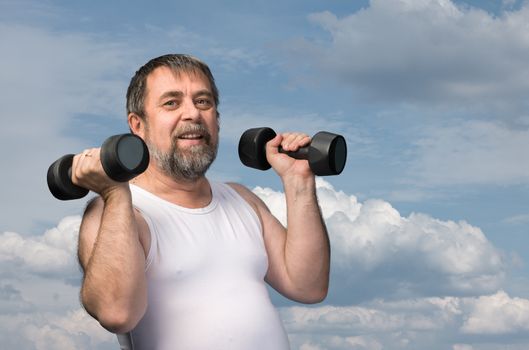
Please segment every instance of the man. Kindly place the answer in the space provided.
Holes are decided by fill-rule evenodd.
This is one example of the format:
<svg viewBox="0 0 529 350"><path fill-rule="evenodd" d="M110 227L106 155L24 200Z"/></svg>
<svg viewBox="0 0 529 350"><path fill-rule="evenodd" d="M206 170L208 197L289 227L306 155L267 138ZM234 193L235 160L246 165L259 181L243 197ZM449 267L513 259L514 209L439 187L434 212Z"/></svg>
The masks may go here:
<svg viewBox="0 0 529 350"><path fill-rule="evenodd" d="M86 310L108 330L118 334L130 333L135 350L209 349L222 350L288 349L288 339L277 312L271 303L265 285L265 281L287 298L303 303L317 303L324 299L328 291L330 250L328 237L317 202L314 177L306 160L297 160L278 152L278 147L293 151L310 143L310 137L299 133L280 134L266 145L267 158L283 182L288 212L288 230L283 227L258 197L242 185L216 183L208 180L204 175L216 156L219 136L218 92L209 68L198 59L185 55L165 55L149 61L133 77L127 93L128 122L131 132L141 137L149 147L151 161L147 170L129 183L114 182L104 174L97 149L89 149L74 157L71 181L100 195L87 206L80 229L78 257L84 272L81 299Z"/></svg>

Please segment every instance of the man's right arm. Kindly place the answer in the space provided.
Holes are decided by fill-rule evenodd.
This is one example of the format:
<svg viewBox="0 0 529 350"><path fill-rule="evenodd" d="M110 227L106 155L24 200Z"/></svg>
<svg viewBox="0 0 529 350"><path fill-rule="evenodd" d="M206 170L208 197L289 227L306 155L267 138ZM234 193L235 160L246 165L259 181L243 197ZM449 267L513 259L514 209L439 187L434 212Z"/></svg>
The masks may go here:
<svg viewBox="0 0 529 350"><path fill-rule="evenodd" d="M84 272L84 276L80 296L83 304L88 313L98 320L103 327L114 333L125 333L134 328L145 312L147 305L147 292L145 270L146 256L149 249L150 237L148 228L144 218L133 208L129 186L116 186L89 204L84 214L80 229L78 253L79 260Z"/></svg>

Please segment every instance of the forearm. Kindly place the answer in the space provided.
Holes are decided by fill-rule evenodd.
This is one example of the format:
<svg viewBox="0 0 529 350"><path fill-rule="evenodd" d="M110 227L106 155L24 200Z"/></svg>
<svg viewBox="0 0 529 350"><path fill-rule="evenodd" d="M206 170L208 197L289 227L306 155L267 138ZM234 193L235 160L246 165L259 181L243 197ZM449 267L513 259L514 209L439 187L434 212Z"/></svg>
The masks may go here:
<svg viewBox="0 0 529 350"><path fill-rule="evenodd" d="M324 297L327 292L329 281L330 259L330 248L329 239L317 200L314 177L292 177L283 180L287 205L287 234L285 246L285 265L291 281L304 295L320 295Z"/></svg>
<svg viewBox="0 0 529 350"><path fill-rule="evenodd" d="M104 207L98 232L91 254L85 267L85 274L81 294L83 303L88 311L104 325L111 328L115 324L122 324L141 316L144 311L143 307L146 303L145 258L139 239L139 235L132 206L130 190L119 189L104 196Z"/></svg>

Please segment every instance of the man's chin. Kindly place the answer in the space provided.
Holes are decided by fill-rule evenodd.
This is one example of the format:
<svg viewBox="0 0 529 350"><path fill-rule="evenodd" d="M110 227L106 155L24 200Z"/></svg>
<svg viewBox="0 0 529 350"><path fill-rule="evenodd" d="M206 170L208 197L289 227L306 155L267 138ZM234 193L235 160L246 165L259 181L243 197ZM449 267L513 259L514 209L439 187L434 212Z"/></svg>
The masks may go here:
<svg viewBox="0 0 529 350"><path fill-rule="evenodd" d="M185 142L178 142L176 149L176 155L184 155L194 157L202 157L206 155L206 154L210 152L210 146L203 141L199 140L189 140L193 142L189 142L186 139Z"/></svg>

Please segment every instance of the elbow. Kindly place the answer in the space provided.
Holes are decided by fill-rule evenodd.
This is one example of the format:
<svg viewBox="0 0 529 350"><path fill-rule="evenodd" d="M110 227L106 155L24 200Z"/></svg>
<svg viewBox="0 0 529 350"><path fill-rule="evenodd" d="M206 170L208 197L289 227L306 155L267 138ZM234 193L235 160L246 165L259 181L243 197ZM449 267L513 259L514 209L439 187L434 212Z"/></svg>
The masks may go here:
<svg viewBox="0 0 529 350"><path fill-rule="evenodd" d="M101 326L110 332L117 334L121 334L129 332L135 328L141 318L133 315L133 314L127 311L109 310L108 312L100 313L97 318L97 319Z"/></svg>
<svg viewBox="0 0 529 350"><path fill-rule="evenodd" d="M326 298L328 293L328 289L324 289L317 291L314 293L308 298L307 299L305 303L308 304L317 304L323 302Z"/></svg>
<svg viewBox="0 0 529 350"><path fill-rule="evenodd" d="M327 297L328 293L328 288L323 289L318 295L315 300L315 303L320 303L324 301Z"/></svg>
<svg viewBox="0 0 529 350"><path fill-rule="evenodd" d="M83 298L82 301L87 312L99 322L101 326L110 332L117 334L121 334L126 333L134 329L141 319L146 311L147 303L137 303L134 305L118 305L121 304L117 302L109 303L91 303L87 302L87 299Z"/></svg>
<svg viewBox="0 0 529 350"><path fill-rule="evenodd" d="M311 288L310 293L307 293L308 299L306 303L309 304L315 304L323 302L326 298L328 294L329 288L329 279L325 279L319 283L315 285Z"/></svg>
<svg viewBox="0 0 529 350"><path fill-rule="evenodd" d="M328 294L328 288L326 287L324 288L319 289L321 288L310 290L312 291L307 291L300 293L299 293L297 298L290 298L300 303L307 304L317 304L323 302L326 298Z"/></svg>

